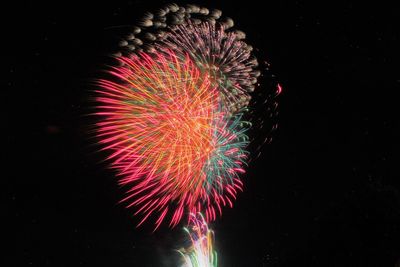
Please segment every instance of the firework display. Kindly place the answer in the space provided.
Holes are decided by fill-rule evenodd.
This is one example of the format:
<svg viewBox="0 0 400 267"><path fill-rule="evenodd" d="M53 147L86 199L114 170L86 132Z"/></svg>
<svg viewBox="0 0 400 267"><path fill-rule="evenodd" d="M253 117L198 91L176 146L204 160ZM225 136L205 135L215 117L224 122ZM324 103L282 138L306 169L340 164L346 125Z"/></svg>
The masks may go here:
<svg viewBox="0 0 400 267"><path fill-rule="evenodd" d="M252 46L247 44L245 32L234 29L233 19L223 17L220 10L191 5L181 6L170 4L153 13L146 13L142 19L120 43L120 52L114 54L117 63L109 69L109 79L99 79L96 92L97 138L102 147L108 154L107 159L111 167L116 171L121 187L125 189L125 195L120 202L132 209L139 226L150 220L154 230L165 224L173 228L183 220L187 222L186 232L191 244L177 251L181 254L180 267L218 267L217 254L214 249L214 234L207 224L222 215L224 206L232 207L243 186L241 179L249 162L260 155L260 149L263 144L272 141L271 137L264 134L277 128L272 118L277 114L277 105L274 99L282 90L281 86L273 80L268 83L276 91L255 90L261 76L258 62L254 55ZM269 64L265 61L260 65L268 70ZM266 117L254 116L255 113L263 113ZM258 153L252 157L248 149Z"/></svg>
<svg viewBox="0 0 400 267"><path fill-rule="evenodd" d="M217 267L217 254L213 247L214 237L213 231L209 229L207 223L201 214L190 214L189 219L189 223L188 227L183 229L187 232L191 243L191 245L189 248L185 248L178 251L182 256L184 264L180 267Z"/></svg>
<svg viewBox="0 0 400 267"><path fill-rule="evenodd" d="M175 4L170 4L155 13L147 13L140 22L120 44L122 51L114 56L119 63L109 71L111 78L99 80L97 94L97 136L102 147L110 153L108 158L119 177L119 182L127 191L121 202L134 209L134 215L140 218L138 225L151 220L157 229L164 221L173 227L190 214L202 213L206 222L212 221L221 215L224 206L231 207L243 185L240 176L244 173L249 156L246 148L249 144L248 131L252 124L244 119L248 113L250 100L260 74L257 61L253 54L252 47L245 42L245 33L234 29L233 19L222 17L222 11L191 5L181 7Z"/></svg>

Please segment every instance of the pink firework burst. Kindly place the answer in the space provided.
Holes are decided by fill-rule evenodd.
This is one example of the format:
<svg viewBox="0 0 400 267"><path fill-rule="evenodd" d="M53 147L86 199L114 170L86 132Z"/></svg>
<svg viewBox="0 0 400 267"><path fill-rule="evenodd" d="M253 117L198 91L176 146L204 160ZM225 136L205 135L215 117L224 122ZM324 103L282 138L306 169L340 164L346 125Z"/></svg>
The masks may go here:
<svg viewBox="0 0 400 267"><path fill-rule="evenodd" d="M136 207L135 215L141 216L140 225L151 217L155 219L155 230L168 217L171 227L175 226L185 214L202 212L208 220L214 220L222 211L221 207L231 205L242 185L238 175L244 172L242 167L246 158L245 148L248 143L240 116L230 117L221 103L219 93L208 72L200 70L189 56L179 56L171 51L164 53L140 54L131 58L120 57L123 66L114 68L110 72L118 81L100 80L97 101L97 114L102 119L98 124L98 137L105 150L111 151L109 158L120 177L120 184L128 188L126 196L122 201L129 207Z"/></svg>

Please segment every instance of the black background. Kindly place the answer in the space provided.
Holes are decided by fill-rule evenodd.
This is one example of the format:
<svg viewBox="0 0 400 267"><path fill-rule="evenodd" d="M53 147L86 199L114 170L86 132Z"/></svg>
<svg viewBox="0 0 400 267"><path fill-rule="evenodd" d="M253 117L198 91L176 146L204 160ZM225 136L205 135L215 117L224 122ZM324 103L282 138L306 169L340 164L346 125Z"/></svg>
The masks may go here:
<svg viewBox="0 0 400 267"><path fill-rule="evenodd" d="M192 1L210 8L218 8L235 20L237 28L246 32L248 41L262 52L283 88L279 101L279 129L275 132L273 142L263 148L261 156L250 167L244 178L245 190L239 197L233 209L225 209L223 217L211 225L216 234L216 246L222 267L243 266L399 266L400 254L399 131L399 101L397 95L400 88L399 60L400 34L397 23L400 10L381 1L371 4L336 1L313 3L306 1L246 1L240 2ZM146 11L152 11L168 2L142 1L99 1L91 3L64 1L66 2L19 4L3 10L3 17L10 17L4 25L3 42L8 46L2 54L7 84L1 89L5 126L2 152L5 164L2 180L7 205L5 215L13 225L4 231L12 233L11 252L6 251L2 266L178 266L175 249L181 246L185 237L180 226L172 230L164 228L153 234L150 227L135 228L136 219L118 203L120 193L113 172L107 168L86 130L92 119L86 116L93 79L100 77L111 52L116 51L119 39L129 32L130 27Z"/></svg>

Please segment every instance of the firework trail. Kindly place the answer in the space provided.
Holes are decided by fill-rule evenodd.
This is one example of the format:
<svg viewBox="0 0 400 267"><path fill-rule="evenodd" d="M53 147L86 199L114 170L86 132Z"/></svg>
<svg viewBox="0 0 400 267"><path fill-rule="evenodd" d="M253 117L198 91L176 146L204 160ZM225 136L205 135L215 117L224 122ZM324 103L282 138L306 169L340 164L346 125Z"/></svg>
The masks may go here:
<svg viewBox="0 0 400 267"><path fill-rule="evenodd" d="M174 227L189 214L203 213L205 222L212 221L221 215L224 206L232 207L238 193L243 187L240 177L244 171L250 156L246 149L250 143L247 134L252 125L262 129L264 121L246 119L251 113L248 107L260 74L257 61L253 54L252 47L245 42L245 34L241 31L233 29L234 23L232 19L222 17L222 11L191 5L183 7L171 3L155 13L147 13L140 22L120 44L122 50L114 56L120 64L109 71L112 77L98 81L96 113L99 119L96 129L98 139L104 150L109 151L108 159L118 175L120 185L127 189L122 201L128 207L134 207L134 215L140 218L138 226L149 220L153 221L156 229L164 222L168 222L170 227Z"/></svg>
<svg viewBox="0 0 400 267"><path fill-rule="evenodd" d="M186 249L182 249L178 251L181 255L184 262L181 267L217 267L217 254L213 247L214 237L213 231L209 229L207 223L202 215L200 213L196 214L190 214L189 219L189 223L188 228L184 228L190 238L191 246Z"/></svg>

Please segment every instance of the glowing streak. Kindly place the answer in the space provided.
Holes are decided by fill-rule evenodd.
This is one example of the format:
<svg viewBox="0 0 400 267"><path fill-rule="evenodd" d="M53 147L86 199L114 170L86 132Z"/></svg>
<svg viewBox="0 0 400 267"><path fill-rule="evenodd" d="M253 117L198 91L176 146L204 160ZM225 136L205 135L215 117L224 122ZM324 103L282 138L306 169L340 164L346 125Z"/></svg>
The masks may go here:
<svg viewBox="0 0 400 267"><path fill-rule="evenodd" d="M200 213L196 216L195 214L191 214L189 218L189 224L188 228L184 228L190 237L191 245L188 249L183 249L178 251L182 256L184 262L181 267L217 267L217 254L213 247L213 243L214 235L213 231L209 229L207 223L202 215Z"/></svg>

